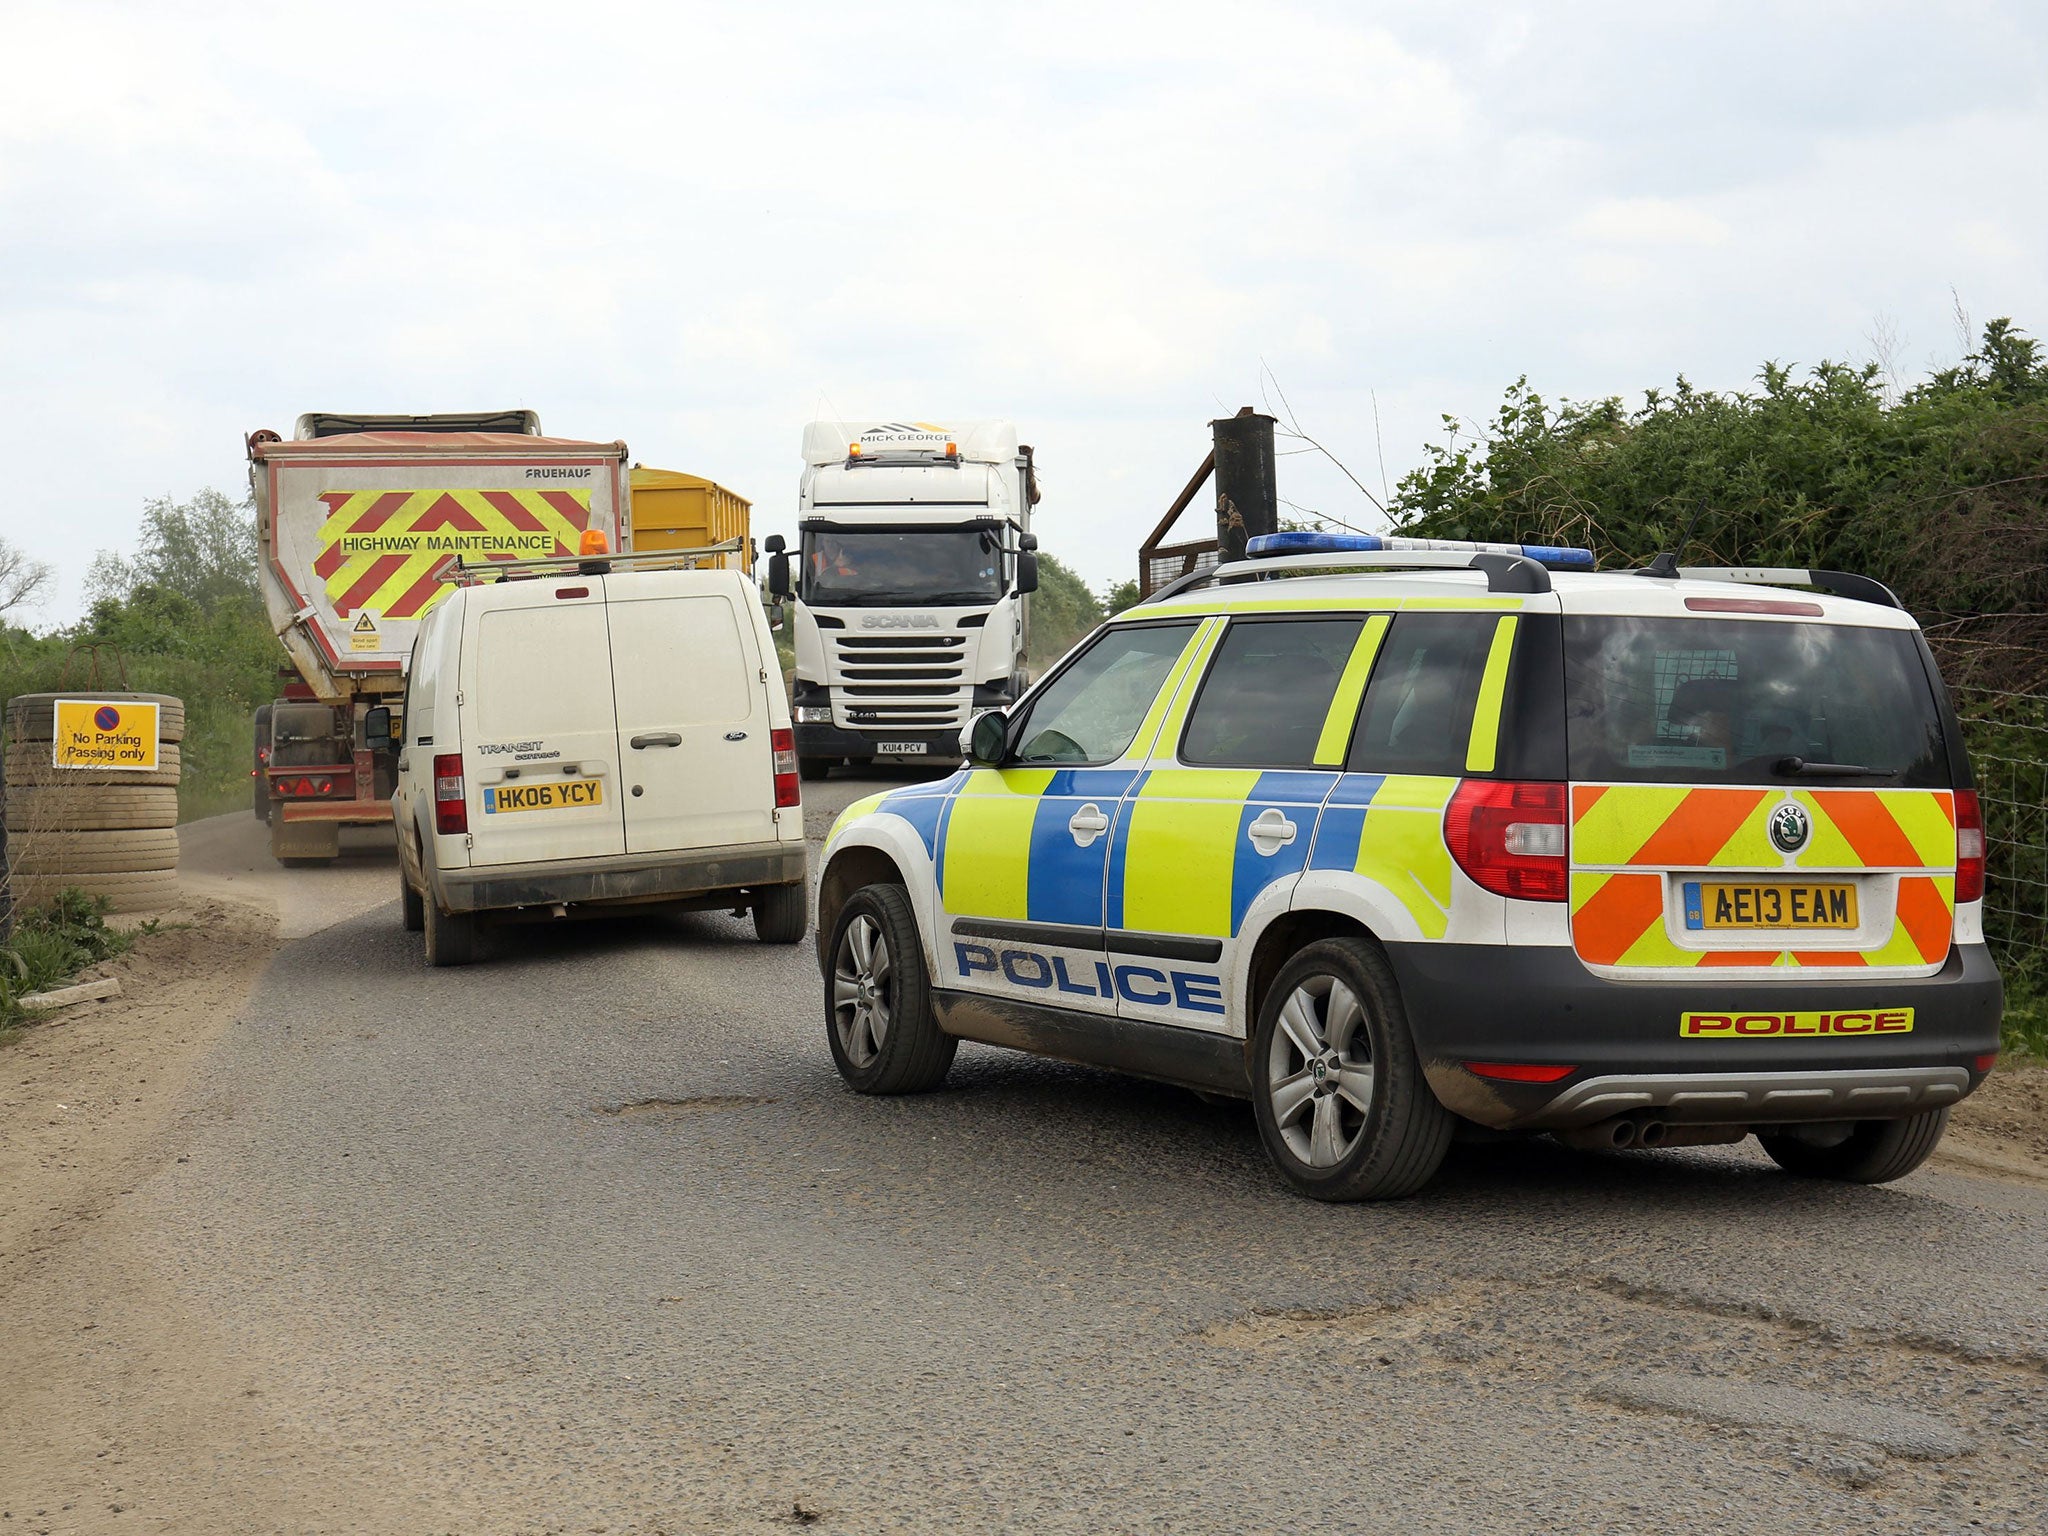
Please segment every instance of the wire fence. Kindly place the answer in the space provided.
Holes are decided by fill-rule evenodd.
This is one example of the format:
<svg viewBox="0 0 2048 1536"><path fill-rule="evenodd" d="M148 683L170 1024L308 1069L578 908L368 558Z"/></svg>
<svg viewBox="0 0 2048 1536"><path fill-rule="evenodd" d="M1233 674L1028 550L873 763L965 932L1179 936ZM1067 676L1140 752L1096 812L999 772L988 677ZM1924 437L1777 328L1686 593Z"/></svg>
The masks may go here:
<svg viewBox="0 0 2048 1536"><path fill-rule="evenodd" d="M2048 694L2019 693L1966 685L1952 690L1975 771L1985 822L1987 879L1984 909L1987 937L2013 960L2033 966L2048 949Z"/></svg>

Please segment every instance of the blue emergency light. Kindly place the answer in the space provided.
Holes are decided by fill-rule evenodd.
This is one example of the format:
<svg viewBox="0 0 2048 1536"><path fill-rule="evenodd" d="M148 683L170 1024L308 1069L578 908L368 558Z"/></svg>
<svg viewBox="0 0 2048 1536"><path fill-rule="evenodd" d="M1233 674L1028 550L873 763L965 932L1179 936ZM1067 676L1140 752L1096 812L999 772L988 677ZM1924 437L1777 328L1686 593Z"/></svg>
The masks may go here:
<svg viewBox="0 0 2048 1536"><path fill-rule="evenodd" d="M1549 567L1593 570L1596 558L1590 549L1576 547L1319 532L1285 532L1255 536L1247 542L1246 556L1258 558L1297 554L1426 551L1515 554L1525 556Z"/></svg>

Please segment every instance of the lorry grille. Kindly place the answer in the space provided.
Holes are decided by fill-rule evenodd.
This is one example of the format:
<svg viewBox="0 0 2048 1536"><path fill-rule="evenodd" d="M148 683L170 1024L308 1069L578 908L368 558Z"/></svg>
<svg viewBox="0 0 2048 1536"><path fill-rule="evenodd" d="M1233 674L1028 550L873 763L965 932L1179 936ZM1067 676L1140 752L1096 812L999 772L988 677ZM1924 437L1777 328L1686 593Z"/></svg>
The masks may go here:
<svg viewBox="0 0 2048 1536"><path fill-rule="evenodd" d="M906 730L925 732L964 725L972 702L972 684L967 675L967 636L963 634L859 635L831 635L836 651L833 691L835 722L843 728L879 735Z"/></svg>

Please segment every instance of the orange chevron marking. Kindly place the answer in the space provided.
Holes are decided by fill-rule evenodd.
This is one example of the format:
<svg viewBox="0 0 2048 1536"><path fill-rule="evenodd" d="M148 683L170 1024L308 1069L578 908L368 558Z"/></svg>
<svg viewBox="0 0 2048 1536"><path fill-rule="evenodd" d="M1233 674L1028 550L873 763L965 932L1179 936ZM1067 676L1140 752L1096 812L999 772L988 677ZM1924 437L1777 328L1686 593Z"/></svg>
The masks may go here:
<svg viewBox="0 0 2048 1536"><path fill-rule="evenodd" d="M1597 892L1571 916L1574 944L1581 957L1595 964L1615 964L1652 923L1661 923L1663 911L1662 880L1658 875L1617 873L1609 877Z"/></svg>
<svg viewBox="0 0 2048 1536"><path fill-rule="evenodd" d="M1760 788L1752 790L1720 789L1697 789L1688 794L1677 809L1628 861L1632 864L1669 868L1708 867L1769 791Z"/></svg>
<svg viewBox="0 0 2048 1536"><path fill-rule="evenodd" d="M1904 928L1923 961L1929 963L1945 958L1950 945L1952 929L1952 913L1935 880L1929 877L1905 877L1900 880L1897 907L1897 921Z"/></svg>
<svg viewBox="0 0 2048 1536"><path fill-rule="evenodd" d="M1827 816L1865 865L1877 867L1922 867L1923 859L1877 795L1850 791L1815 791L1812 797L1816 808Z"/></svg>

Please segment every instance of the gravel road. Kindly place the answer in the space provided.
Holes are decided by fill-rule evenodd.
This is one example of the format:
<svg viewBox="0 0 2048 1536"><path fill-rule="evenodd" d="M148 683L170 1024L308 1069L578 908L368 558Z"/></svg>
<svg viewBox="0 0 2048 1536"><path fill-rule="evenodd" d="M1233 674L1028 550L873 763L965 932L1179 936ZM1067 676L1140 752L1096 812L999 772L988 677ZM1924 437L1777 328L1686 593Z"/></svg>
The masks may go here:
<svg viewBox="0 0 2048 1536"><path fill-rule="evenodd" d="M397 919L387 852L325 877L324 914L286 920L291 938L194 1075L125 1198L72 1239L52 1378L8 1425L21 1455L0 1477L1 1530L509 1532L868 1531L2040 1531L2048 1456L2048 1191L1932 1170L1881 1190L1795 1182L1748 1148L1593 1156L1541 1144L1460 1150L1426 1195L1394 1206L1321 1207L1289 1194L1266 1168L1248 1112L1157 1086L970 1046L940 1094L873 1101L843 1091L826 1055L812 948L769 949L724 915L514 929L473 970L430 972ZM225 817L188 845L223 870L261 842ZM814 835L870 782L807 785ZM69 1457L37 1439L44 1419L92 1443ZM248 857L241 893L281 878Z"/></svg>

